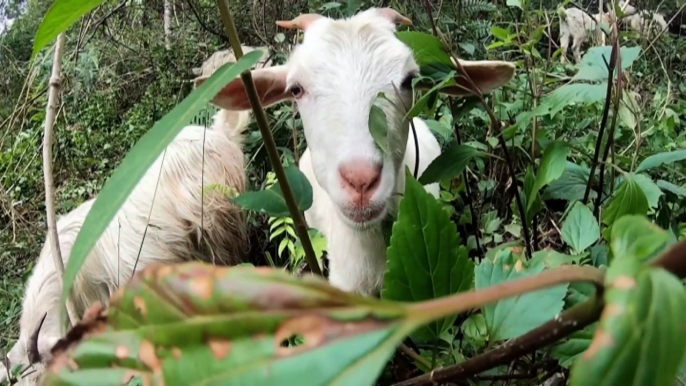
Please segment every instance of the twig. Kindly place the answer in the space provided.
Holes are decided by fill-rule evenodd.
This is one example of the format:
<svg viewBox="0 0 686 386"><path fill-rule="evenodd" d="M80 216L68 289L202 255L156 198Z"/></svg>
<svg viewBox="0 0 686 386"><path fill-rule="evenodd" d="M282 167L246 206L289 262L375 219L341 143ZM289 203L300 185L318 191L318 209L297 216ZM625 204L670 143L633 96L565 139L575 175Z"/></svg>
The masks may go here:
<svg viewBox="0 0 686 386"><path fill-rule="evenodd" d="M242 80L260 130L273 168L277 178L286 203L295 226L297 234L302 244L308 266L313 274L323 275L318 263L309 237L306 223L298 207L292 190L287 180L278 152L276 145L270 130L268 121L263 109L249 69L241 74ZM229 9L228 0L217 0L223 22L237 60L244 56L233 20Z"/></svg>
<svg viewBox="0 0 686 386"><path fill-rule="evenodd" d="M591 282L596 288L596 293L602 293L604 286L604 273L597 268L589 266L565 266L565 267L549 270L535 276L524 278L503 283L480 290L471 291L428 301L410 307L411 313L415 318L427 322L449 314L457 314L475 308L481 307L499 300L560 284L575 282Z"/></svg>
<svg viewBox="0 0 686 386"><path fill-rule="evenodd" d="M51 248L51 253L53 257L53 262L58 273L58 279L61 286L65 270L59 243L54 200L54 185L52 165L52 140L58 101L61 84L61 80L60 75L65 43L65 35L62 33L58 35L56 42L53 65L50 83L46 113L45 128L43 148L43 165L45 192L45 201L47 220L48 236ZM76 315L70 308L70 303L67 299L67 309L70 323L73 327L77 322Z"/></svg>
<svg viewBox="0 0 686 386"><path fill-rule="evenodd" d="M425 358L416 353L416 352L403 343L399 347L401 352L402 352L408 356L412 359L420 363L424 366L429 369L433 368L432 367L431 363Z"/></svg>
<svg viewBox="0 0 686 386"><path fill-rule="evenodd" d="M601 123L601 125L596 142L595 149L588 180L582 202L586 204L589 198L591 186L600 155L602 141L607 123L612 96L613 80L614 69L619 53L617 48L618 44L613 44L613 46L610 57L610 62L608 66L608 82L605 103ZM602 186L598 190L602 193ZM616 23L614 28L617 28Z"/></svg>

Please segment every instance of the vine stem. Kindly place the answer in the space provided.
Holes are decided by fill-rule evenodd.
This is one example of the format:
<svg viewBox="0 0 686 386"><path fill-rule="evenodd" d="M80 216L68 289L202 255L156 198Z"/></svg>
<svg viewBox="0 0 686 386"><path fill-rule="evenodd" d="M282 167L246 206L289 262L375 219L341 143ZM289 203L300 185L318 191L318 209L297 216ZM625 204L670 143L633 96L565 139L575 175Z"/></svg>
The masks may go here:
<svg viewBox="0 0 686 386"><path fill-rule="evenodd" d="M589 282L595 285L597 294L602 293L604 288L604 273L595 267L585 266L568 266L545 271L537 275L507 282L480 290L473 291L440 298L410 306L410 315L417 315L412 317L424 323L449 315L461 313L474 308L479 308L502 299L561 284L573 282Z"/></svg>
<svg viewBox="0 0 686 386"><path fill-rule="evenodd" d="M287 180L285 172L280 160L276 144L272 135L266 115L262 107L250 70L241 73L241 78L243 82L259 128L272 165L287 206L294 223L296 232L303 246L308 267L313 274L323 275L317 261L309 235L307 226L303 216L298 207L292 190ZM237 61L243 56L242 48L229 8L228 0L217 0L221 16Z"/></svg>
<svg viewBox="0 0 686 386"><path fill-rule="evenodd" d="M42 152L43 158L43 165L45 192L45 200L48 234L54 265L58 273L57 276L61 286L65 270L59 240L54 199L54 188L52 157L52 145L54 129L57 112L57 107L61 85L62 58L64 53L65 39L64 32L58 35L56 43L52 71L50 80L44 132L44 140ZM67 299L66 306L69 319L71 326L75 325L78 320L77 315L73 309L70 301Z"/></svg>

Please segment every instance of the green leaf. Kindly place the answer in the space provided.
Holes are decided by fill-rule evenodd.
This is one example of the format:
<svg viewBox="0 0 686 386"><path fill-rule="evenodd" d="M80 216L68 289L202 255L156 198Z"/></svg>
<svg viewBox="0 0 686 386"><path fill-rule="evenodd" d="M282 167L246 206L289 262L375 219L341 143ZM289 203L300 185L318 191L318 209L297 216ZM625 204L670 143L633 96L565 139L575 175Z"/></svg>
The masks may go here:
<svg viewBox="0 0 686 386"><path fill-rule="evenodd" d="M388 125L386 116L383 110L379 107L372 104L369 117L369 129L375 143L384 154L388 154Z"/></svg>
<svg viewBox="0 0 686 386"><path fill-rule="evenodd" d="M578 73L572 79L572 81L607 81L609 76L606 60L609 64L612 48L611 46L596 46L589 49L582 59ZM641 50L640 46L634 47L621 47L620 52L622 69L625 70L630 67L638 56ZM602 98L605 99L605 94L603 91ZM616 71L613 75L616 77Z"/></svg>
<svg viewBox="0 0 686 386"><path fill-rule="evenodd" d="M536 178L534 175L533 168L530 164L527 168L524 180L524 190L523 203L526 215L526 223L531 224L534 215L543 210L543 204L538 193L535 189ZM514 202L512 204L514 207Z"/></svg>
<svg viewBox="0 0 686 386"><path fill-rule="evenodd" d="M686 188L684 187L675 185L667 181L662 180L658 180L657 182L657 186L664 191L667 191L672 193L680 197L686 197Z"/></svg>
<svg viewBox="0 0 686 386"><path fill-rule="evenodd" d="M494 25L491 29L491 34L492 32L493 36L499 39L504 41L508 39L508 37L510 34L509 30L505 29L495 26Z"/></svg>
<svg viewBox="0 0 686 386"><path fill-rule="evenodd" d="M442 64L453 70L456 69L452 62L450 56L446 51L441 41L436 37L431 34L413 31L403 31L396 34L397 38L411 48L413 52L418 65L421 68L429 65Z"/></svg>
<svg viewBox="0 0 686 386"><path fill-rule="evenodd" d="M600 229L597 221L590 209L579 201L572 208L565 221L561 229L561 234L562 238L577 254L582 252L600 238Z"/></svg>
<svg viewBox="0 0 686 386"><path fill-rule="evenodd" d="M642 216L634 215L626 215L617 220L612 227L611 240L611 246L613 254L616 258L634 259L640 261L646 261L660 251L666 247L670 238L668 233Z"/></svg>
<svg viewBox="0 0 686 386"><path fill-rule="evenodd" d="M52 4L43 20L38 28L34 41L34 46L31 59L33 60L39 51L55 39L61 33L65 31L84 15L103 3L103 0L55 0Z"/></svg>
<svg viewBox="0 0 686 386"><path fill-rule="evenodd" d="M571 265L575 263L578 265L583 255L577 255L573 256L561 253L551 249L545 249L533 253L532 257L529 263L529 266L534 267L538 265L543 265L545 269L557 268L563 265Z"/></svg>
<svg viewBox="0 0 686 386"><path fill-rule="evenodd" d="M180 103L159 121L144 135L128 153L120 165L108 180L90 210L76 239L65 269L62 304L64 304L79 271L89 253L117 212L141 178L166 147L197 112L202 108L227 84L242 72L251 68L263 55L263 51L255 50L242 57L237 63L228 63L220 68L206 81L191 93Z"/></svg>
<svg viewBox="0 0 686 386"><path fill-rule="evenodd" d="M641 162L635 171L636 173L647 170L664 165L668 165L686 159L686 150L678 150L676 151L659 153L648 157Z"/></svg>
<svg viewBox="0 0 686 386"><path fill-rule="evenodd" d="M549 184L543 195L543 199L557 199L571 201L581 201L583 198L590 173L589 169L567 161L564 172L561 177ZM591 190L589 197L592 199L598 196L595 191Z"/></svg>
<svg viewBox="0 0 686 386"><path fill-rule="evenodd" d="M683 330L686 323L686 292L679 279L662 268L646 267L636 260L616 258L608 270L604 297L606 309L602 316L590 346L578 359L571 372L571 386L601 385L606 386L645 385L669 385L673 383L686 348L686 335Z"/></svg>
<svg viewBox="0 0 686 386"><path fill-rule="evenodd" d="M427 119L423 121L435 135L436 134L446 141L450 139L452 135L452 128L444 123L434 120Z"/></svg>
<svg viewBox="0 0 686 386"><path fill-rule="evenodd" d="M596 84L576 83L563 85L542 99L540 106L534 110L534 114L539 116L548 115L554 117L556 113L560 111L567 106L574 104L592 104L604 100L607 88L607 83Z"/></svg>
<svg viewBox="0 0 686 386"><path fill-rule="evenodd" d="M472 159L482 154L479 150L467 145L459 145L454 142L443 152L435 159L434 159L420 177L419 182L424 185L448 179L452 179L462 173Z"/></svg>
<svg viewBox="0 0 686 386"><path fill-rule="evenodd" d="M409 318L407 306L349 293L333 288L323 278L311 276L300 279L278 269L242 267L218 267L201 262L175 265L153 265L137 275L111 299L108 315L88 324L91 330L84 340L70 342L67 351L58 350L55 354L62 359L51 366L46 377L46 385L79 384L87 385L118 384L135 375L141 376L145 384L162 385L222 384L267 385L372 385L402 339L418 323ZM281 346L282 342L296 335L305 340L301 345Z"/></svg>
<svg viewBox="0 0 686 386"><path fill-rule="evenodd" d="M393 227L390 245L387 252L388 270L384 277L384 287L381 294L383 299L410 302L414 302L432 299L469 290L473 285L473 264L469 258L467 248L460 245L460 239L455 225L439 202L424 189L420 183L413 178L411 174L406 173L406 188L400 204L398 218ZM456 317L452 316L432 323L416 331L413 335L416 339L427 341L437 339L448 328L453 325Z"/></svg>
<svg viewBox="0 0 686 386"><path fill-rule="evenodd" d="M658 207L660 197L663 193L658 186L654 183L650 177L644 174L631 174L631 177L634 181L641 189L645 195L649 205L649 207L654 208Z"/></svg>
<svg viewBox="0 0 686 386"><path fill-rule="evenodd" d="M568 150L567 146L564 142L558 141L552 141L546 148L539 165L539 169L531 192L530 191L527 207L527 212L531 207L536 197L533 195L537 195L541 188L555 180L561 177L565 169Z"/></svg>
<svg viewBox="0 0 686 386"><path fill-rule="evenodd" d="M552 357L558 360L561 366L568 369L572 366L579 356L587 349L591 342L596 325L594 324L587 327L582 330L574 332L567 338L565 342L556 345L552 348L551 353Z"/></svg>
<svg viewBox="0 0 686 386"><path fill-rule="evenodd" d="M523 10L521 0L507 0L506 5L510 7L517 7Z"/></svg>
<svg viewBox="0 0 686 386"><path fill-rule="evenodd" d="M564 299L568 286L564 284L546 289L530 292L526 294L504 299L483 308L483 310L491 341L499 341L514 338L524 334L550 320L562 311L564 304ZM485 258L475 270L475 288L478 290L509 281L535 275L543 271L544 267L541 263L530 267L515 259L510 251L503 251L496 256L493 262Z"/></svg>
<svg viewBox="0 0 686 386"><path fill-rule="evenodd" d="M441 81L423 94L422 96L412 107L406 114L404 118L406 120L410 120L420 114L428 104L430 99L434 97L437 92L441 89L447 86L455 85L456 83L454 79L456 75L456 71L451 71L445 75Z"/></svg>
<svg viewBox="0 0 686 386"><path fill-rule="evenodd" d="M614 196L610 199L604 211L602 220L606 225L610 226L619 218L627 214L633 214L646 215L649 208L647 199L642 189L634 180L631 175L626 175Z"/></svg>
<svg viewBox="0 0 686 386"><path fill-rule="evenodd" d="M485 346L488 335L485 319L483 314L473 314L462 324L461 328L465 337L469 339L474 343L476 347L483 347Z"/></svg>
<svg viewBox="0 0 686 386"><path fill-rule="evenodd" d="M280 217L291 216L279 184L276 184L266 190L243 193L231 201L242 208L267 214L276 217ZM285 168L285 171L288 182L292 189L299 209L305 211L311 207L313 200L313 194L312 187L303 173L296 166L292 165Z"/></svg>

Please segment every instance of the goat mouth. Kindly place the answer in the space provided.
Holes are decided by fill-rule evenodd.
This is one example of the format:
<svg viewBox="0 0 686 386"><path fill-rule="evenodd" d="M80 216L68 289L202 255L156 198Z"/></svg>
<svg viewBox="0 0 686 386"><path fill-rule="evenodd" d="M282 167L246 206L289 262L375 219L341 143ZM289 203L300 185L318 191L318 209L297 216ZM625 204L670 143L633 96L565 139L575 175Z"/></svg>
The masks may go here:
<svg viewBox="0 0 686 386"><path fill-rule="evenodd" d="M373 207L350 209L344 211L344 216L351 222L355 225L363 227L367 225L371 225L380 221L383 216L385 212L385 207Z"/></svg>

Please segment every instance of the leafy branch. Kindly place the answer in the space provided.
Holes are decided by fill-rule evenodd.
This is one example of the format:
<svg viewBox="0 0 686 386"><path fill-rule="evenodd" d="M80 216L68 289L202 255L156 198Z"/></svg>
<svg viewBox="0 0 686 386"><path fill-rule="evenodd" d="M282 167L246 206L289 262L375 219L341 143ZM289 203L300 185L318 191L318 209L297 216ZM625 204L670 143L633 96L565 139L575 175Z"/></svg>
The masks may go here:
<svg viewBox="0 0 686 386"><path fill-rule="evenodd" d="M262 107L250 70L246 70L240 75L243 82L259 128L271 163L279 183L285 201L294 222L296 232L301 241L305 254L306 263L313 274L322 275L308 232L307 226L303 216L299 209L294 195L279 157L277 146L271 133L266 115ZM237 61L244 55L242 49L229 7L228 0L217 0L222 19Z"/></svg>

